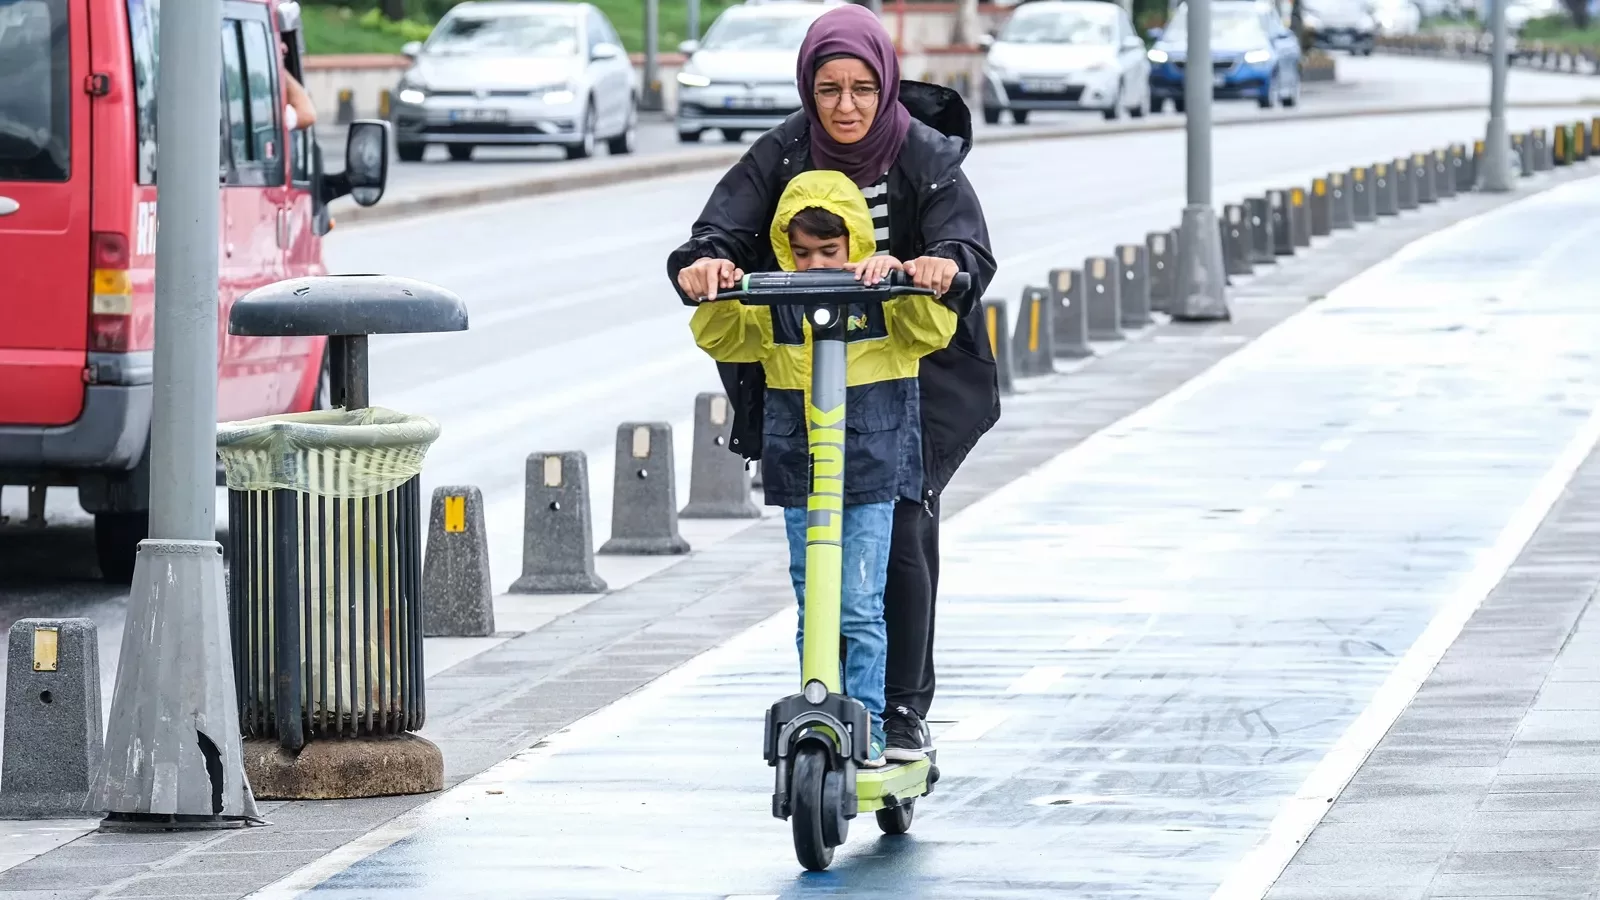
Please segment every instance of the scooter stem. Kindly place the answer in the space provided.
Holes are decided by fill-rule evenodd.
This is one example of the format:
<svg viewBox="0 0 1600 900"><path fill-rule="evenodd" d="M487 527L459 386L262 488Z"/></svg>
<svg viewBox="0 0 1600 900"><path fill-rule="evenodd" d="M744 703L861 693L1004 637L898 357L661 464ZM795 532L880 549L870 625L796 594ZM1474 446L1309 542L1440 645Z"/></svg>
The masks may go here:
<svg viewBox="0 0 1600 900"><path fill-rule="evenodd" d="M840 658L843 502L846 423L846 380L845 306L824 303L806 306L806 319L812 332L812 378L807 413L811 477L807 509L802 668L802 687L814 680L822 682L831 693L842 693Z"/></svg>

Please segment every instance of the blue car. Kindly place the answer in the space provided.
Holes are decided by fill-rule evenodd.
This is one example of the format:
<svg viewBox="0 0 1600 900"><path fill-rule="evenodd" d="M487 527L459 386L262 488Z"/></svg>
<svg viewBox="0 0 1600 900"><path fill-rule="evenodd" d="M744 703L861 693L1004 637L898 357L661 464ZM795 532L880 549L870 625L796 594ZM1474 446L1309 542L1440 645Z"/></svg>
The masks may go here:
<svg viewBox="0 0 1600 900"><path fill-rule="evenodd" d="M1300 92L1300 49L1297 37L1283 23L1271 4L1254 0L1214 0L1211 6L1211 69L1216 99L1256 99L1262 108L1297 105ZM1151 29L1156 41L1147 54L1151 63L1150 76L1151 109L1160 113L1170 99L1178 112L1184 112L1184 86L1188 8L1181 4L1165 30Z"/></svg>

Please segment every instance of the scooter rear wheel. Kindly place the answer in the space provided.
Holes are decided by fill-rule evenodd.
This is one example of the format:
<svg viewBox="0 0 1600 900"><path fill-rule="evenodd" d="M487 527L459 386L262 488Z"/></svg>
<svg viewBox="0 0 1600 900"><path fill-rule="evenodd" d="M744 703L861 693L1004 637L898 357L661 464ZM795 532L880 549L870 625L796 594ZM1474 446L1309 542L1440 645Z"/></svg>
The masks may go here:
<svg viewBox="0 0 1600 900"><path fill-rule="evenodd" d="M828 769L825 750L813 744L808 744L799 748L794 757L789 793L791 802L790 820L797 859L806 870L819 872L827 869L833 859L833 847L828 845L825 837L823 823L825 817L834 815L833 811L824 808L824 783Z"/></svg>
<svg viewBox="0 0 1600 900"><path fill-rule="evenodd" d="M906 801L895 807L888 807L877 810L875 814L878 826L886 835L901 835L909 831L914 817L914 801Z"/></svg>

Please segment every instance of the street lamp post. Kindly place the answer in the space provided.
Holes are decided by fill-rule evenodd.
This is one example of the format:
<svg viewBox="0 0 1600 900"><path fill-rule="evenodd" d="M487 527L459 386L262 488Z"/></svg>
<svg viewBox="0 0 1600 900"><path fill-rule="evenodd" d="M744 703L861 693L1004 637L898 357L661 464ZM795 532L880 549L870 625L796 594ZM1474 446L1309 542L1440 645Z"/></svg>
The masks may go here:
<svg viewBox="0 0 1600 900"><path fill-rule="evenodd" d="M1506 119L1506 94L1508 74L1508 31L1506 17L1506 0L1490 0L1492 48L1490 111L1484 147L1485 151L1483 163L1478 166L1479 189L1486 192L1506 192L1511 190L1509 167L1509 141Z"/></svg>
<svg viewBox="0 0 1600 900"><path fill-rule="evenodd" d="M1178 262L1172 308L1173 318L1185 320L1225 320L1230 318L1226 294L1226 279L1218 220L1212 207L1212 172L1211 151L1214 78L1211 62L1211 0L1188 0L1185 60L1185 85L1187 173L1187 200L1180 227Z"/></svg>

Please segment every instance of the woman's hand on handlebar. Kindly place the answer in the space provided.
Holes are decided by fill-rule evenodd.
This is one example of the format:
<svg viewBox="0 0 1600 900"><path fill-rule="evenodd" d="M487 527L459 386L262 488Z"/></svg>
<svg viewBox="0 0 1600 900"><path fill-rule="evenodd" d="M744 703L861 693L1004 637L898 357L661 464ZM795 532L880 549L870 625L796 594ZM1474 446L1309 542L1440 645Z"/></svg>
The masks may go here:
<svg viewBox="0 0 1600 900"><path fill-rule="evenodd" d="M697 300L715 300L718 290L733 289L740 281L744 274L733 262L723 259L703 258L680 270L677 278L679 286L688 297Z"/></svg>
<svg viewBox="0 0 1600 900"><path fill-rule="evenodd" d="M844 269L855 273L857 281L866 286L872 286L877 284L891 272L904 270L905 266L895 257L886 254L872 257L859 263L850 263L845 265Z"/></svg>
<svg viewBox="0 0 1600 900"><path fill-rule="evenodd" d="M904 270L911 278L914 286L924 289L930 289L939 297L948 292L955 277L959 272L959 268L955 262L944 258L923 256L904 264Z"/></svg>

